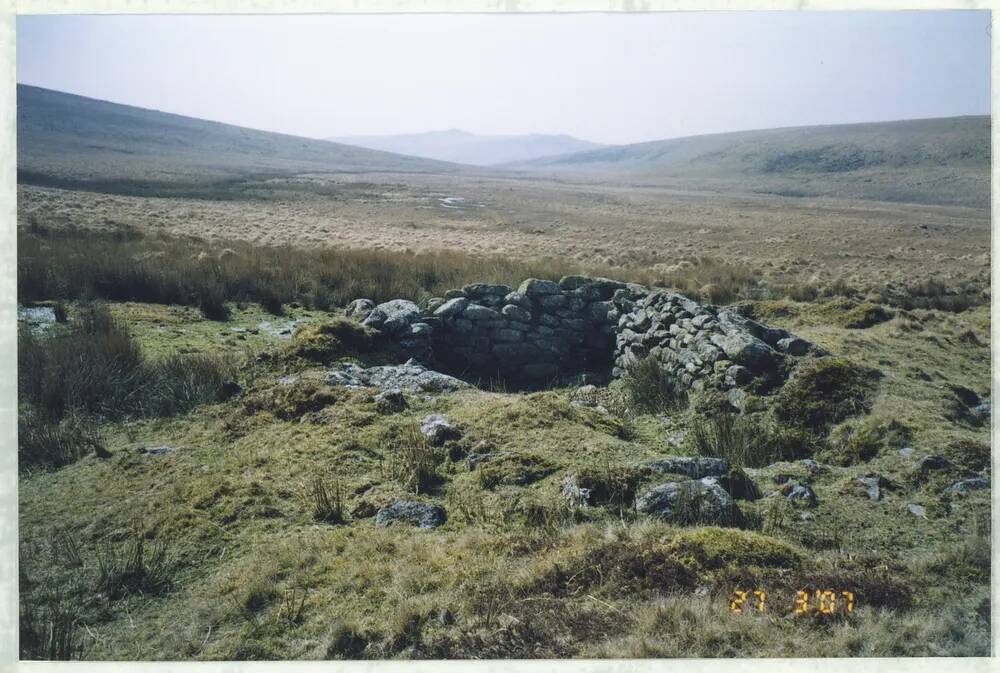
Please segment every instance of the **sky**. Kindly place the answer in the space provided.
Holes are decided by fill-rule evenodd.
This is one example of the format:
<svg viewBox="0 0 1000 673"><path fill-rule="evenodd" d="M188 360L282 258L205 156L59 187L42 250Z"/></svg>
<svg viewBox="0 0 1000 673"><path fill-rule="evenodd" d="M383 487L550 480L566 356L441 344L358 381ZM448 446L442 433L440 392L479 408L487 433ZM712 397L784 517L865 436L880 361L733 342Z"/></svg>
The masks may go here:
<svg viewBox="0 0 1000 673"><path fill-rule="evenodd" d="M17 22L17 80L24 83L112 101L260 129L318 138L367 134L413 133L451 128L487 134L564 133L597 142L618 144L709 133L790 126L847 123L990 113L988 11L878 12L713 12L638 14L131 16L19 16Z"/></svg>

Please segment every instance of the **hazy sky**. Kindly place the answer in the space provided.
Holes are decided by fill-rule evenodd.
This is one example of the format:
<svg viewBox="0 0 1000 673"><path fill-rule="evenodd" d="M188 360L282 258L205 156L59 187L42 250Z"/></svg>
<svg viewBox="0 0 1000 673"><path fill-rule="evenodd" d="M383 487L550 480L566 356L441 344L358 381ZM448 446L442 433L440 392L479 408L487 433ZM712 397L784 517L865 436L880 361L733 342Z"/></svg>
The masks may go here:
<svg viewBox="0 0 1000 673"><path fill-rule="evenodd" d="M484 133L565 133L600 142L621 143L744 129L989 113L989 12L915 12L582 14L510 15L139 16L21 16L17 22L17 79L22 82L98 98L256 128L315 137L411 132L455 128Z"/></svg>

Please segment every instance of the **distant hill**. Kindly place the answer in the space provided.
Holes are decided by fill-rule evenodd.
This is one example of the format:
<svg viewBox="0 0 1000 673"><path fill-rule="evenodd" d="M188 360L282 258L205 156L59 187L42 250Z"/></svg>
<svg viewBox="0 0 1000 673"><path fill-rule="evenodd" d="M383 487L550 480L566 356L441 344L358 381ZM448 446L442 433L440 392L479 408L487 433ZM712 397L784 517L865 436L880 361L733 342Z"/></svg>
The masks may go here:
<svg viewBox="0 0 1000 673"><path fill-rule="evenodd" d="M567 135L532 134L528 135L479 135L455 129L414 134L354 136L328 139L342 143L400 154L478 166L492 166L498 164L528 160L540 157L597 149L604 146Z"/></svg>
<svg viewBox="0 0 1000 673"><path fill-rule="evenodd" d="M662 182L721 189L735 189L798 196L826 196L965 205L984 207L989 206L990 150L990 118L986 116L961 117L828 126L786 128L697 136L611 147L508 164L504 168L546 175L587 176L595 179L653 183Z"/></svg>
<svg viewBox="0 0 1000 673"><path fill-rule="evenodd" d="M138 193L173 192L182 187L238 181L249 176L261 176L308 172L454 172L462 167L425 159L397 155L330 142L256 130L129 106L21 84L17 85L17 162L19 182Z"/></svg>

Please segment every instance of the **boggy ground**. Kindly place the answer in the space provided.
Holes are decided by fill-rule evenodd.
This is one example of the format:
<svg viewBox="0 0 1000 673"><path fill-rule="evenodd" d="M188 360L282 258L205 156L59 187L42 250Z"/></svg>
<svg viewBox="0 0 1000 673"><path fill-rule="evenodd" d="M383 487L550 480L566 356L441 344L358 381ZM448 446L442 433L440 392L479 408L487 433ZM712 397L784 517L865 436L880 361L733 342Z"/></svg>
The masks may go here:
<svg viewBox="0 0 1000 673"><path fill-rule="evenodd" d="M18 222L111 229L124 224L172 234L250 241L262 245L291 244L306 248L351 248L393 251L461 251L479 256L500 255L523 260L545 257L663 275L703 257L750 268L765 281L802 284L841 280L864 288L888 282L914 283L933 275L957 281L983 281L989 274L989 209L822 198L799 198L731 191L692 190L689 186L581 183L514 177L370 174L315 175L249 180L197 198L159 198L105 194L21 185L18 194Z"/></svg>
<svg viewBox="0 0 1000 673"><path fill-rule="evenodd" d="M608 411L571 403L582 395L574 383L531 394L475 389L439 394L407 394L407 409L389 412L373 403L372 391L326 387L324 374L341 360L380 364L392 357L366 342L329 341L325 353L301 348L307 329L294 338L280 332L291 322L322 324L335 321L340 312L286 304L283 316L266 315L255 305L230 302L227 321L208 321L194 308L118 301L109 306L151 363L170 356L224 358L241 392L192 396L190 405L156 414L140 411L97 419L97 441L111 457L86 456L56 469L29 469L20 479L22 656L53 656L40 636L53 626L67 643L54 654L95 659L844 656L989 655L989 489L953 495L947 487L972 472L989 476L989 423L974 409L989 390L989 309L983 304L958 312L883 308L887 314L859 320L858 304L838 297L799 302L787 299L749 302L751 313L764 322L789 329L839 356L882 373L867 412L848 418L816 439L817 473L796 460L745 469L766 497L788 479L810 484L819 502L810 508L777 496L739 504L748 517L744 529L672 525L634 512L633 492L670 477L635 476L635 465L656 456L696 454L698 428L709 427L719 410L706 399L647 408L621 383L590 392ZM441 504L449 520L436 529L374 525L376 508L398 498ZM851 590L857 599L851 615L793 615L793 600L798 589ZM561 495L567 475L584 477L613 495L601 502L573 507ZM439 448L428 446L417 426L430 413L444 415L462 434ZM768 592L767 613L732 614L728 603L736 589ZM49 327L50 335L71 329L89 309L75 300L61 303L67 322ZM887 481L882 500L870 500L857 479L872 473ZM916 461L932 453L950 459L951 468L921 472ZM486 451L496 457L471 469L466 456ZM170 371L151 368L151 382L166 380ZM142 450L160 446L175 450L147 456ZM37 403L22 398L22 414Z"/></svg>

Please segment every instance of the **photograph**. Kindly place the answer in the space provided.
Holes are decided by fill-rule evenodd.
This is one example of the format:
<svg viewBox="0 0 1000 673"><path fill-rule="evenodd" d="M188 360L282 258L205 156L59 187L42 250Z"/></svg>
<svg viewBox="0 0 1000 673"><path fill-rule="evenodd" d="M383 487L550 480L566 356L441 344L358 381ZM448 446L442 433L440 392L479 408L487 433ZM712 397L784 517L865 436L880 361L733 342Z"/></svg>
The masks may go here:
<svg viewBox="0 0 1000 673"><path fill-rule="evenodd" d="M266 14L21 13L10 19L11 200L10 324L10 548L11 619L18 660L113 662L400 660L651 660L966 657L991 657L991 10L720 11L283 13L279 4Z"/></svg>

